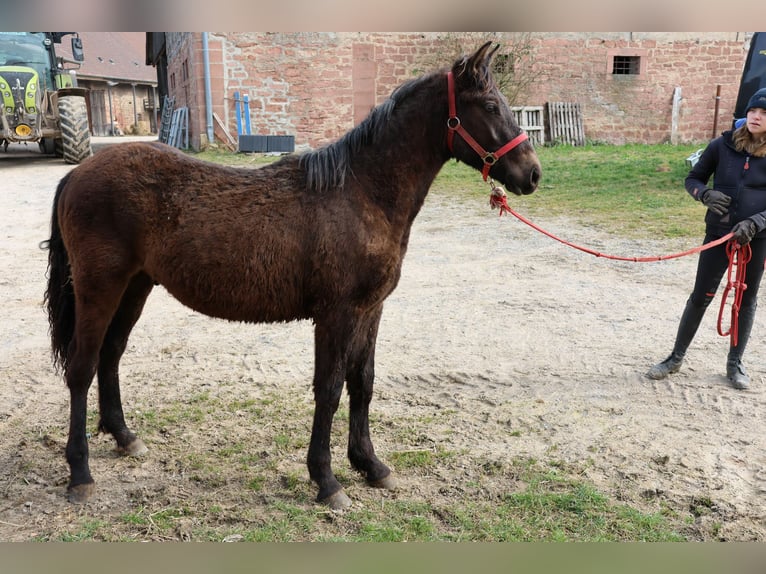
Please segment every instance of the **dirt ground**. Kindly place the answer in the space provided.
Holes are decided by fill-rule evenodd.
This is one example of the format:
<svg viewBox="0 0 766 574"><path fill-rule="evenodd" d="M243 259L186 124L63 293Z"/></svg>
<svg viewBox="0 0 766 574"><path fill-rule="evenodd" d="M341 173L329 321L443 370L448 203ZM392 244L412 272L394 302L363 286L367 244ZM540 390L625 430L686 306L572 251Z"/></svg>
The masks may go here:
<svg viewBox="0 0 766 574"><path fill-rule="evenodd" d="M750 391L729 389L723 376L728 340L715 333L718 300L710 308L681 372L666 381L653 382L642 376L648 367L668 354L694 272L694 257L649 264L622 263L596 258L560 245L519 222L473 201L450 203L433 192L415 223L400 285L387 302L378 340L376 392L371 411L383 422L389 417L443 416L452 432L431 437L432 444L492 460L551 457L582 468L582 477L614 500L652 510L660 504L686 514L694 505L706 507L687 534L698 539L766 541L766 356L763 345L766 316L758 316L746 361L753 380ZM0 340L0 542L36 539L69 523L78 512L64 499L68 471L63 455L68 419L68 392L51 365L46 319L42 307L47 259L37 245L48 236L51 200L57 182L70 168L57 159L17 156L0 154L3 187L0 196L0 290L3 311ZM154 290L123 359L123 396L129 420L149 403L177 400L203 390L247 397L275 389L295 390L309 405L312 358L311 324L244 325L209 319L180 306L161 289ZM122 468L100 437L90 460L98 488L92 512L106 521L129 510L135 490L155 488L171 455L159 444L149 444L150 456L141 464ZM553 233L603 251L625 255L656 255L690 248L688 242L631 241L561 219L537 219ZM459 495L457 475L425 480L399 472L402 487L398 497L424 499ZM204 430L211 445L226 445L227 413L221 413L221 424ZM375 437L378 453L385 461L387 449L403 448L387 441L385 422ZM180 421L168 433L194 433L193 424ZM293 467L307 476L301 459ZM342 464L343 444L335 463Z"/></svg>

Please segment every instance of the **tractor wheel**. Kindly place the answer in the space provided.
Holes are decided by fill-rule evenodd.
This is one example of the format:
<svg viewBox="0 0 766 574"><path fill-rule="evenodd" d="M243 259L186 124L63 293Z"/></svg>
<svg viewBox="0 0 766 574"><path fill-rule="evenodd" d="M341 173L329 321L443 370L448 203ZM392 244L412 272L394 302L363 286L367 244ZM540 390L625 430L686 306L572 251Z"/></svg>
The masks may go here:
<svg viewBox="0 0 766 574"><path fill-rule="evenodd" d="M65 163L78 164L92 154L90 138L86 103L84 98L79 96L61 96L58 101L58 108L61 130L63 149L63 155Z"/></svg>

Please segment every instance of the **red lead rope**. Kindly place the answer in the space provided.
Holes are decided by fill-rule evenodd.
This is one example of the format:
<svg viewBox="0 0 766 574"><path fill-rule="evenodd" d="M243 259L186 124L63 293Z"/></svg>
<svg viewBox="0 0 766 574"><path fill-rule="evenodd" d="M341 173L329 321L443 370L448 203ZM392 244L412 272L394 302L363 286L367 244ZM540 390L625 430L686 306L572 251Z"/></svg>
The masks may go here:
<svg viewBox="0 0 766 574"><path fill-rule="evenodd" d="M727 284L722 297L722 303L720 308L717 327L719 335L724 336L730 335L732 346L736 347L738 343L738 318L742 297L747 287L745 280L746 265L752 257L752 251L749 244L740 245L735 241L730 241L726 247L729 262L727 278ZM734 289L734 298L731 309L731 321L729 331L724 332L722 326L725 305L729 293L732 288Z"/></svg>
<svg viewBox="0 0 766 574"><path fill-rule="evenodd" d="M595 256L614 260L636 262L654 262L676 258L704 251L728 241L726 249L729 260L727 284L723 294L718 319L717 327L719 335L724 336L730 335L732 346L737 346L738 340L738 318L742 297L747 287L745 280L746 266L753 255L749 244L741 245L732 239L734 233L729 233L721 238L697 247L682 252L666 255L647 257L625 257L606 254L566 241L543 229L511 209L507 202L507 197L503 190L492 184L492 193L490 197L490 207L499 209L499 216L509 213L527 225L547 236L565 245ZM728 331L724 332L722 326L724 312L729 293L734 288L734 299L731 310L731 325Z"/></svg>

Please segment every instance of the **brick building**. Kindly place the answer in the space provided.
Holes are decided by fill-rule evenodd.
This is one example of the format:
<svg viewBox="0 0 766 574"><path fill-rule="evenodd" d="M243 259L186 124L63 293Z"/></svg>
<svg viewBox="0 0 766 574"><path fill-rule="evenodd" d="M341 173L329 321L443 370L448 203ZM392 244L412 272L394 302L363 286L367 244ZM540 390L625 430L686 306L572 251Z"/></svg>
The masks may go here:
<svg viewBox="0 0 766 574"><path fill-rule="evenodd" d="M445 53L446 33L292 33L206 33L211 105L216 121L209 125L205 96L205 71L202 33L166 33L164 39L168 93L175 98L175 107L188 106L190 143L195 148L205 144L210 129L222 140L226 131L237 137L234 92L249 96L252 134L295 136L296 147L316 147L335 139L358 123L373 106L384 100L399 83L432 66L425 66L443 53L440 63L446 64L457 54ZM515 97L516 105L543 106L550 102L579 102L586 139L610 143L704 142L730 125L751 32L698 33L543 33L526 34L528 72L536 78ZM516 33L494 35L499 42L517 42Z"/></svg>
<svg viewBox="0 0 766 574"><path fill-rule="evenodd" d="M89 89L88 103L92 134L97 136L110 135L121 132L143 134L156 133L157 72L145 63L145 32L81 32L85 59L77 70L78 85ZM65 41L60 49L62 56L71 57L69 45Z"/></svg>

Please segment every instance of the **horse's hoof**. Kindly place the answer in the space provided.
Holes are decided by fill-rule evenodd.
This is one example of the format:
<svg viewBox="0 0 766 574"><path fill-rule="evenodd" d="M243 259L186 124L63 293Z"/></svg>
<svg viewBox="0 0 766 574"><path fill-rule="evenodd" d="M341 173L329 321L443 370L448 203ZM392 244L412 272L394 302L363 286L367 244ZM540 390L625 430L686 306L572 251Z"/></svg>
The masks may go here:
<svg viewBox="0 0 766 574"><path fill-rule="evenodd" d="M336 511L347 509L352 505L352 501L345 493L342 489L320 501L323 504Z"/></svg>
<svg viewBox="0 0 766 574"><path fill-rule="evenodd" d="M388 490L393 491L398 489L398 481L394 478L392 474L390 474L383 478L376 480L372 481L368 481L368 483L371 487L384 489Z"/></svg>
<svg viewBox="0 0 766 574"><path fill-rule="evenodd" d="M136 457L140 457L145 455L149 452L147 447L141 439L135 438L130 444L123 448L118 448L118 451L122 454L129 456Z"/></svg>
<svg viewBox="0 0 766 574"><path fill-rule="evenodd" d="M91 482L91 483L82 484L69 487L67 491L67 498L70 503L83 504L90 498L95 490L95 484Z"/></svg>

